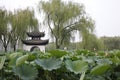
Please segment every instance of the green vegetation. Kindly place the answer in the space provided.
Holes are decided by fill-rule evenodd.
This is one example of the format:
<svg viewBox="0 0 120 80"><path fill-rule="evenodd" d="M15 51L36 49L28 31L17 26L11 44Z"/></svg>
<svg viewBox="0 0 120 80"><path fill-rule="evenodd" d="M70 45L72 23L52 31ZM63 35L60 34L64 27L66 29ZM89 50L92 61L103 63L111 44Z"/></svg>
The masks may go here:
<svg viewBox="0 0 120 80"><path fill-rule="evenodd" d="M94 31L94 21L88 16L87 15L84 9L84 6L81 4L74 3L70 2L66 3L60 0L51 0L47 2L44 1L40 2L39 6L40 12L43 11L45 15L45 21L49 28L54 42L55 42L55 48L58 49L62 46L65 46L69 44L71 40L72 36L74 36L77 30L80 34L83 39L86 39L85 35L86 36L90 34Z"/></svg>
<svg viewBox="0 0 120 80"><path fill-rule="evenodd" d="M98 50L102 50L104 49L102 41L98 39L94 33L94 22L87 14L84 9L84 8L83 4L79 4L70 2L66 3L60 0L51 0L47 2L42 1L38 6L40 13L44 13L45 20L43 21L47 24L50 30L51 31L47 31L50 32L51 37L53 40L50 45L47 46L47 50L54 49L62 49L67 48L68 50L81 49L87 49L93 51L95 47L97 51ZM23 46L21 42L22 39L26 38L26 33L27 31L31 31L34 29L39 28L40 25L39 24L37 19L35 18L34 11L28 8L27 9L21 10L16 10L13 12L8 11L3 9L0 9L0 19L1 17L0 24L0 40L1 46L5 49L3 50L7 52L7 51L9 47L11 51L16 51L16 49L23 49ZM79 32L81 42L77 42L77 43L73 41L73 43L71 43L72 39L76 34L76 32ZM45 25L46 27L44 28L48 27ZM42 11L44 12L41 12Z"/></svg>
<svg viewBox="0 0 120 80"><path fill-rule="evenodd" d="M120 49L120 37L118 36L114 36L116 37L101 37L100 39L103 41L104 45L103 46L105 50L109 50Z"/></svg>
<svg viewBox="0 0 120 80"><path fill-rule="evenodd" d="M38 5L40 13L44 13L45 24L47 24L49 28L51 34L50 34L53 41L46 46L46 52L41 52L36 49L37 50L32 52L20 50L16 51L19 48L15 47L21 45L21 40L25 38L26 38L26 33L27 31L31 31L35 29L38 29L39 24L37 19L35 18L34 11L27 8L28 9L22 10L17 10L13 12L10 12L6 10L2 9L0 9L0 39L1 45L4 49L5 52L0 52L0 80L120 80L120 69L119 71L120 63L120 51L117 49L120 49L120 37L102 37L98 39L94 33L94 21L88 15L85 11L83 5L81 4L74 3L70 2L66 3L61 0L51 0L46 2L42 1L41 1L39 5ZM81 41L77 42L71 40L75 35L77 31L81 37ZM7 52L8 48L9 45L13 50L9 52Z"/></svg>
<svg viewBox="0 0 120 80"><path fill-rule="evenodd" d="M14 14L12 14L10 22L11 26L11 30L10 41L11 45L14 49L14 52L16 50L16 46L17 42L20 42L22 38L23 40L26 36L26 32L32 30L33 30L33 29L38 27L38 22L34 15L34 11L32 10L26 9L24 10L19 10L14 12Z"/></svg>
<svg viewBox="0 0 120 80"><path fill-rule="evenodd" d="M3 46L5 50L6 51L7 51L7 47L10 41L10 33L7 26L8 26L9 18L9 13L5 10L0 9L0 41L1 41Z"/></svg>
<svg viewBox="0 0 120 80"><path fill-rule="evenodd" d="M0 9L0 40L2 44L2 47L3 45L5 51L7 51L8 44L9 45L11 45L11 48L12 46L15 52L17 43L18 41L20 44L21 40L21 39L25 38L26 35L25 35L27 31L33 30L33 29L38 27L38 22L34 15L34 11L28 9L22 10L14 11L14 13L6 11L7 10Z"/></svg>
<svg viewBox="0 0 120 80"><path fill-rule="evenodd" d="M37 51L38 52L29 52L25 51L15 52L5 53L4 55L0 56L0 78L2 80L102 80L119 80L120 78L119 73L120 75L119 65L120 67L120 51L118 50L111 51L107 52L93 52L86 50L76 50L72 51L58 50L50 50L52 51L45 52L45 53Z"/></svg>

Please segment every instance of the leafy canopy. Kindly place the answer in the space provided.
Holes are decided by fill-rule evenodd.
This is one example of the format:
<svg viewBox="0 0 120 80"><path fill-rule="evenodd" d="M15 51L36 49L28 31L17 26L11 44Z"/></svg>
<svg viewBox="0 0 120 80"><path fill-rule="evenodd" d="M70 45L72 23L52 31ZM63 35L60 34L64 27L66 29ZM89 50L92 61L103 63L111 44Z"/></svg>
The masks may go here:
<svg viewBox="0 0 120 80"><path fill-rule="evenodd" d="M90 33L94 30L94 22L91 18L87 16L86 12L84 10L84 6L81 4L74 3L70 2L67 3L60 0L51 0L47 2L41 1L39 7L40 11L43 11L45 15L45 21L48 25L49 29L50 29L51 33L53 39L56 44L56 48L60 48L62 46L60 45L65 45L69 44L70 41L72 36L73 36L72 32L74 32L79 31L82 36L86 36L84 35Z"/></svg>

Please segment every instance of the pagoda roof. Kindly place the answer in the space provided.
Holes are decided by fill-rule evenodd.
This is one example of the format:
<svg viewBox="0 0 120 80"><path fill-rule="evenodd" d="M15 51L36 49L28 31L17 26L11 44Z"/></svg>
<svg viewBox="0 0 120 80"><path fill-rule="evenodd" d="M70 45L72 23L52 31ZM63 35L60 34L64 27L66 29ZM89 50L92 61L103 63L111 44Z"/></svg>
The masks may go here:
<svg viewBox="0 0 120 80"><path fill-rule="evenodd" d="M30 37L44 37L45 35L45 33L43 32L38 31L40 30L35 30L31 32L27 32L27 35Z"/></svg>
<svg viewBox="0 0 120 80"><path fill-rule="evenodd" d="M22 40L23 43L27 45L44 45L48 44L49 40Z"/></svg>

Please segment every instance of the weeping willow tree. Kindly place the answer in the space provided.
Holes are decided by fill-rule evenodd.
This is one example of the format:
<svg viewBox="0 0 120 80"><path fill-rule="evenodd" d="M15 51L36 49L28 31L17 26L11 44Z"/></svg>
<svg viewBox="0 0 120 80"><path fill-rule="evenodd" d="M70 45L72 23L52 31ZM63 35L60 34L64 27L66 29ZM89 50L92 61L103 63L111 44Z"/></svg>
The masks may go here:
<svg viewBox="0 0 120 80"><path fill-rule="evenodd" d="M8 12L7 10L0 9L0 41L1 41L5 51L7 51L7 48L9 44L10 43L14 49L15 50L16 50L16 46L17 42L24 38L25 38L26 31L31 30L38 27L38 22L34 15L34 11L30 10L28 8L24 10L18 10L14 12L14 15L12 12Z"/></svg>
<svg viewBox="0 0 120 80"><path fill-rule="evenodd" d="M10 41L10 31L7 29L9 29L8 24L9 26L9 20L10 12L9 12L6 10L0 9L0 40L2 44L2 46L3 46L5 51L7 51L7 47Z"/></svg>
<svg viewBox="0 0 120 80"><path fill-rule="evenodd" d="M70 43L71 37L75 35L72 35L72 31L73 32L79 31L79 32L82 37L87 35L88 34L93 32L94 28L94 21L89 17L87 15L84 9L84 6L81 4L74 3L70 2L64 2L60 0L49 0L48 2L42 1L40 2L39 7L40 13L42 10L45 15L45 20L44 20L48 26L50 30L53 40L54 38L55 44L57 49L61 47L62 45L66 45Z"/></svg>
<svg viewBox="0 0 120 80"><path fill-rule="evenodd" d="M15 12L11 17L11 44L13 47L15 52L16 48L16 44L18 41L22 41L20 40L26 37L26 32L29 30L31 30L38 27L38 22L34 15L34 11L28 10L30 9L27 9L23 10L19 10L15 11Z"/></svg>

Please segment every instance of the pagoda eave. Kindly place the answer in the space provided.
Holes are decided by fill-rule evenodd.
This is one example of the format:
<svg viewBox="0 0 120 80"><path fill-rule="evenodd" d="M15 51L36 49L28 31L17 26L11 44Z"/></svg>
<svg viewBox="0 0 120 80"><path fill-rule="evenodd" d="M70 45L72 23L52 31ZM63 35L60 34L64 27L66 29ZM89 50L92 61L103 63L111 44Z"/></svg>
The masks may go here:
<svg viewBox="0 0 120 80"><path fill-rule="evenodd" d="M22 40L23 43L27 45L44 45L48 44L49 40Z"/></svg>

